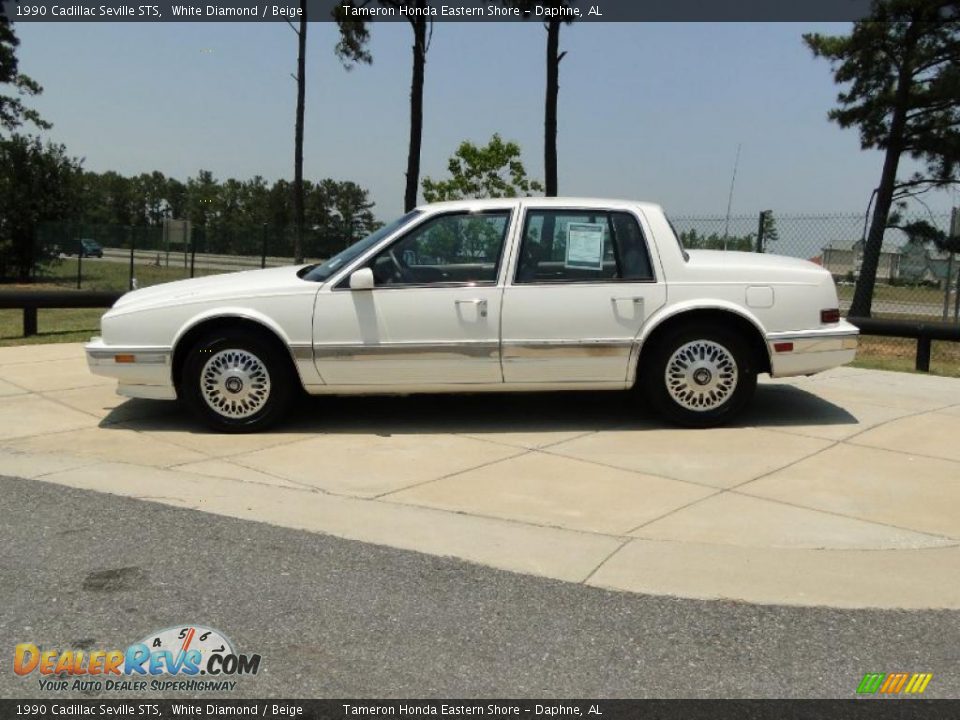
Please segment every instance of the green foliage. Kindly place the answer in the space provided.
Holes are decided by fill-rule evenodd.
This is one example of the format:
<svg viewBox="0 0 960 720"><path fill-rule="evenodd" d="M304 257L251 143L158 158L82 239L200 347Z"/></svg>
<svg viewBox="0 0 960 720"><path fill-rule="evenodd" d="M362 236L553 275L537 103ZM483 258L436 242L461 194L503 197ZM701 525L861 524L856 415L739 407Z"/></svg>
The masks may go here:
<svg viewBox="0 0 960 720"><path fill-rule="evenodd" d="M443 264L454 264L460 262L496 262L500 250L505 220L501 218L481 217L473 218L442 218L433 224L426 232L425 236L418 239L418 248L425 254L433 257Z"/></svg>
<svg viewBox="0 0 960 720"><path fill-rule="evenodd" d="M956 179L957 164L960 160L960 65L960 13L956 0L878 0L869 19L855 23L852 34L845 36L804 35L804 41L817 57L827 58L833 68L835 81L846 87L837 95L838 107L830 111L829 117L843 128L858 127L862 148L894 148L926 163L925 183L943 184ZM905 111L901 128L895 121L898 109Z"/></svg>
<svg viewBox="0 0 960 720"><path fill-rule="evenodd" d="M771 211L766 211L763 216L763 243L765 244L779 240L779 234L775 218Z"/></svg>
<svg viewBox="0 0 960 720"><path fill-rule="evenodd" d="M137 248L153 247L163 235L162 226L166 219L190 220L194 241L201 252L213 252L259 254L266 233L273 252L280 255L289 254L293 221L292 184L281 179L269 186L261 175L248 180L228 179L220 182L210 171L202 170L185 182L165 176L157 171L128 178L112 171L103 173L80 172L77 191L82 201L72 218L54 216L58 224L47 223L44 232L37 236L40 241L66 248L77 239L76 233L82 230L109 247L126 247L132 240ZM305 225L311 256L327 256L380 227L373 215L369 192L353 182L324 179L317 183L305 181ZM153 230L145 234L138 232L142 227Z"/></svg>
<svg viewBox="0 0 960 720"><path fill-rule="evenodd" d="M26 281L39 265L55 255L55 248L38 246L34 241L38 225L47 220L71 220L77 217L82 187L80 161L67 156L64 146L51 143L44 144L39 139L15 135L7 139L0 139L0 206L5 209L0 215L0 277L14 276Z"/></svg>
<svg viewBox="0 0 960 720"><path fill-rule="evenodd" d="M958 182L960 159L960 51L960 7L956 0L874 0L870 17L854 24L851 34L844 36L804 35L804 41L817 57L827 58L833 69L835 81L844 87L837 96L838 104L828 115L843 128L857 127L863 149L881 148L885 155L855 294L849 310L851 316L869 316L884 232L889 224L892 203ZM904 153L920 162L925 169L908 180L897 179L899 164Z"/></svg>
<svg viewBox="0 0 960 720"><path fill-rule="evenodd" d="M372 64L372 57L367 49L370 37L368 25L363 19L353 18L347 10L358 5L352 1L339 3L333 8L332 15L338 26L339 32L339 39L334 51L348 71L358 64Z"/></svg>
<svg viewBox="0 0 960 720"><path fill-rule="evenodd" d="M487 198L527 196L537 192L543 192L543 186L537 181L528 179L524 166L520 159L521 151L519 145L513 141L504 143L499 134L494 134L487 146L479 147L468 141L462 142L456 153L448 162L449 179L436 181L428 177L424 178L422 185L425 201L430 202L468 198Z"/></svg>
<svg viewBox="0 0 960 720"><path fill-rule="evenodd" d="M741 236L729 236L725 238L716 232L709 235L701 235L694 229L680 233L680 241L685 249L699 249L745 251L755 251L756 234L749 234Z"/></svg>
<svg viewBox="0 0 960 720"><path fill-rule="evenodd" d="M42 119L38 113L24 105L22 98L26 96L34 96L42 93L42 87L28 76L20 72L15 51L20 43L13 30L12 24L0 5L0 86L11 86L16 94L12 96L0 92L0 132L4 131L13 132L22 125L30 123L41 129L47 129L52 126Z"/></svg>

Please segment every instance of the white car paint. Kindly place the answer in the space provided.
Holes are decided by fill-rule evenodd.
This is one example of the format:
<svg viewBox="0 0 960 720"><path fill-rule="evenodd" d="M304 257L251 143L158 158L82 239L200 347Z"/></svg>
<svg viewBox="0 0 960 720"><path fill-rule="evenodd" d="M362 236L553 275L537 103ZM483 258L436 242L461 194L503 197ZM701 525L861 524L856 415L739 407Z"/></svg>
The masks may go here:
<svg viewBox="0 0 960 720"><path fill-rule="evenodd" d="M858 330L847 322L821 324L820 311L839 307L834 281L826 270L808 261L765 254L682 250L660 206L640 202L575 198L526 198L463 201L422 206L419 218L386 236L320 283L301 278L302 267L284 267L211 276L150 287L125 294L102 318L102 335L86 345L91 371L119 379L119 393L135 397L176 399L173 363L193 329L228 318L243 318L269 329L289 348L302 385L310 394L485 390L623 389L632 385L645 342L662 322L695 310L712 309L735 315L750 323L769 351L771 375L783 376L814 373L853 360ZM548 209L623 211L635 217L647 242L653 277L648 280L526 284L516 282L524 216L529 210ZM377 287L371 290L350 290L349 275L418 224L443 213L501 210L511 213L496 283ZM792 342L791 351L776 351L774 344Z"/></svg>

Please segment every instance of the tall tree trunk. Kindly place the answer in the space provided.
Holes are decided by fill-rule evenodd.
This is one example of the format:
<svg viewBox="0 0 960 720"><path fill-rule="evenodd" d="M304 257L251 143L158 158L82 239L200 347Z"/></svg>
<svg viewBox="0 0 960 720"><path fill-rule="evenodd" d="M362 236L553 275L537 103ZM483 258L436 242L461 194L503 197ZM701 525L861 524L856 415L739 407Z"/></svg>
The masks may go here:
<svg viewBox="0 0 960 720"><path fill-rule="evenodd" d="M904 150L906 124L912 79L911 55L916 43L916 22L905 35L904 58L899 71L895 96L895 107L890 126L880 184L877 189L876 201L869 230L863 250L863 256L853 298L848 314L852 317L871 317L872 303L883 240L896 187L896 180L900 158Z"/></svg>
<svg viewBox="0 0 960 720"><path fill-rule="evenodd" d="M545 196L556 197L558 192L557 167L557 107L559 87L559 63L561 58L559 54L559 35L561 25L560 21L552 20L547 22L547 50L546 65L547 77L545 98L544 131Z"/></svg>
<svg viewBox="0 0 960 720"><path fill-rule="evenodd" d="M305 95L305 61L307 30L307 15L306 0L300 0L300 8L301 12L298 37L297 103L295 133L295 167L293 195L295 234L294 239L294 261L296 265L304 261L303 238L305 218L304 203L303 162Z"/></svg>
<svg viewBox="0 0 960 720"><path fill-rule="evenodd" d="M423 122L423 95L428 19L418 18L412 21L414 33L413 60L411 91L410 133L404 202L405 213L417 207ZM417 0L417 8L428 6L427 0Z"/></svg>

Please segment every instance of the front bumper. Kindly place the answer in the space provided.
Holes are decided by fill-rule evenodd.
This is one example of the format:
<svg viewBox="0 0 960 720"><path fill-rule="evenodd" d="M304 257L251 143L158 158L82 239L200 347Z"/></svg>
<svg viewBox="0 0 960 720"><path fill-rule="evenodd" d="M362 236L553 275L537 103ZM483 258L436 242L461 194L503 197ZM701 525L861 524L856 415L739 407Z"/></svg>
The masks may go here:
<svg viewBox="0 0 960 720"><path fill-rule="evenodd" d="M842 319L838 324L823 328L792 332L769 333L766 337L771 363L771 377L785 377L812 374L849 363L854 359L858 344L859 328Z"/></svg>
<svg viewBox="0 0 960 720"><path fill-rule="evenodd" d="M117 392L121 395L138 398L172 400L177 398L176 392L172 379L172 350L168 347L151 347L107 346L100 337L94 337L85 347L88 365L91 372L97 375L114 378L119 381Z"/></svg>

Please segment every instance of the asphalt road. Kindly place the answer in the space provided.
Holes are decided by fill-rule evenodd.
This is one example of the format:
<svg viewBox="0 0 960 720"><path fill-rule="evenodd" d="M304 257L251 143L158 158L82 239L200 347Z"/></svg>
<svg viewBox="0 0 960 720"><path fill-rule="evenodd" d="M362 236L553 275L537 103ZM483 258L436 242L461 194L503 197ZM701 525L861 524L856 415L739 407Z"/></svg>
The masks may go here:
<svg viewBox="0 0 960 720"><path fill-rule="evenodd" d="M155 630L185 623L201 623L224 631L240 652L262 654L261 673L240 680L233 697L850 697L865 672L921 671L934 673L926 697L960 697L960 612L852 611L757 606L622 594L499 571L456 561L32 481L0 477L0 698L42 697L35 676L22 679L10 672L13 646L32 641L45 648L121 649Z"/></svg>

